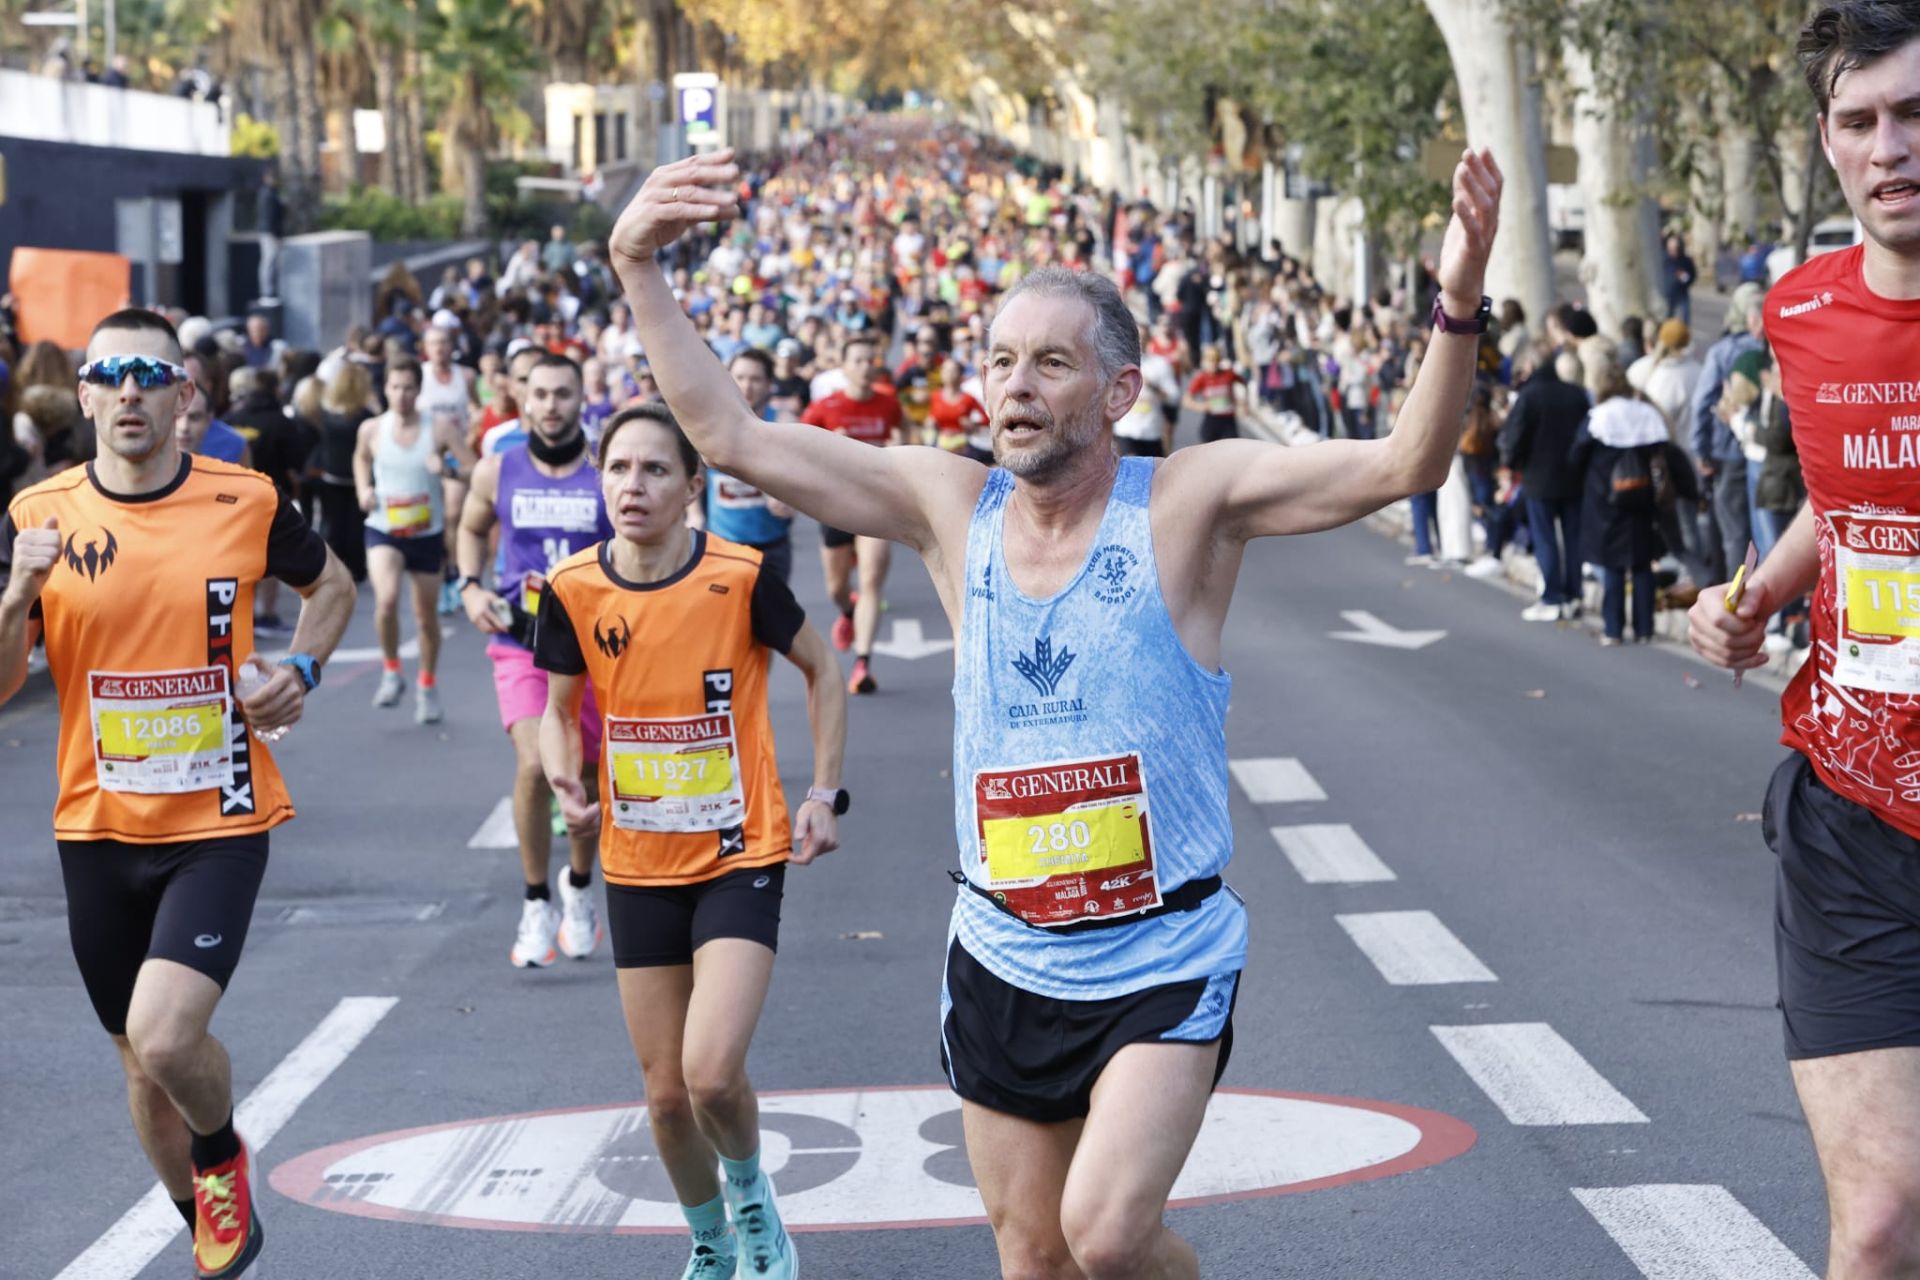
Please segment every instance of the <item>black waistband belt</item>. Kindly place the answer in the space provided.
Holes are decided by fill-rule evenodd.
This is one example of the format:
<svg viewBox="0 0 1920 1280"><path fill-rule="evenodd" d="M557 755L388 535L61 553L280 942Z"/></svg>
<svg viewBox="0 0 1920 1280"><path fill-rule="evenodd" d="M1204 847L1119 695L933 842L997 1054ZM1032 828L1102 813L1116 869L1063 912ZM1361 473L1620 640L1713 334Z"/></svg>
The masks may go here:
<svg viewBox="0 0 1920 1280"><path fill-rule="evenodd" d="M1170 913L1188 911L1198 907L1223 887L1222 877L1217 875L1189 881L1164 896L1160 905L1143 911L1117 916L1089 918L1058 926L1030 926L1049 933L1068 934L1122 926ZM950 870L948 874L958 884L963 885L1016 919L1021 919L991 892L976 885L958 871Z"/></svg>

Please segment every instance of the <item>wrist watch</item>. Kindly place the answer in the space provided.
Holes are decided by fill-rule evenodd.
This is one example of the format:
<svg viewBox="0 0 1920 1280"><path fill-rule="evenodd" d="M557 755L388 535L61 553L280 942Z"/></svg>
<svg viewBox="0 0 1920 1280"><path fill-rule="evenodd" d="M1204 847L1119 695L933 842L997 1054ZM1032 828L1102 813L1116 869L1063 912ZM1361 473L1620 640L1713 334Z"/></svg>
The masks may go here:
<svg viewBox="0 0 1920 1280"><path fill-rule="evenodd" d="M322 676L320 663L311 655L303 653L294 653L280 660L277 665L291 667L301 679L305 692L310 693L320 685Z"/></svg>
<svg viewBox="0 0 1920 1280"><path fill-rule="evenodd" d="M469 586L482 586L483 584L480 578L474 575L464 575L457 580L456 587L456 594L464 594L465 589Z"/></svg>
<svg viewBox="0 0 1920 1280"><path fill-rule="evenodd" d="M807 792L806 799L828 805L837 816L846 814L850 806L850 796L847 790L818 787L812 787Z"/></svg>
<svg viewBox="0 0 1920 1280"><path fill-rule="evenodd" d="M1457 319L1448 315L1444 308L1441 294L1435 294L1429 322L1438 333L1478 335L1487 332L1492 314L1491 298L1483 295L1476 311L1470 319Z"/></svg>

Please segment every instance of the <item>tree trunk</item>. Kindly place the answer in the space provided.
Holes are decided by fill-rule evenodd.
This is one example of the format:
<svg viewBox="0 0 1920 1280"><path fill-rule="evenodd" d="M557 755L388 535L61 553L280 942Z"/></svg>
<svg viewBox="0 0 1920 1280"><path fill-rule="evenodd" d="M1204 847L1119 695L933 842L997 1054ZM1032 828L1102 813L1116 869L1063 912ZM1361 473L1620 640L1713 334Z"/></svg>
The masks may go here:
<svg viewBox="0 0 1920 1280"><path fill-rule="evenodd" d="M653 0L646 13L653 50L653 78L666 88L670 88L674 67L674 42L677 8L670 0Z"/></svg>
<svg viewBox="0 0 1920 1280"><path fill-rule="evenodd" d="M418 48L409 48L404 55L401 106L402 131L401 139L409 185L407 199L414 203L423 202L432 195L429 166L425 149L426 109L424 94L424 75Z"/></svg>
<svg viewBox="0 0 1920 1280"><path fill-rule="evenodd" d="M1722 156L1717 135L1711 122L1711 103L1699 96L1690 94L1681 100L1680 123L1690 158L1688 212L1686 239L1689 253L1706 273L1705 279L1710 281L1724 242L1725 189L1722 180Z"/></svg>
<svg viewBox="0 0 1920 1280"><path fill-rule="evenodd" d="M404 118L398 83L399 75L397 54L390 45L382 43L369 50L376 106L382 118L385 136L384 147L379 164L380 182L385 189L404 200L411 200L409 177L405 172L404 135Z"/></svg>
<svg viewBox="0 0 1920 1280"><path fill-rule="evenodd" d="M445 148L450 156L457 155L460 167L459 184L464 200L461 228L462 236L475 237L485 234L488 222L486 198L487 146L492 126L482 87L470 82L461 86L452 105L453 127L448 133Z"/></svg>
<svg viewBox="0 0 1920 1280"><path fill-rule="evenodd" d="M1783 173L1783 190L1781 232L1778 243L1800 246L1796 262L1803 261L1812 225L1819 217L1818 207L1809 209L1818 175L1818 165L1824 161L1819 148L1817 122L1796 119L1788 121L1775 136L1775 146L1781 158Z"/></svg>
<svg viewBox="0 0 1920 1280"><path fill-rule="evenodd" d="M1760 164L1757 138L1747 113L1738 101L1717 87L1714 97L1716 122L1720 130L1721 170L1724 186L1725 240L1737 250L1744 246L1746 237L1757 232L1760 220Z"/></svg>
<svg viewBox="0 0 1920 1280"><path fill-rule="evenodd" d="M1584 247L1580 275L1587 292L1587 306L1602 332L1617 335L1627 316L1652 316L1660 285L1655 275L1660 258L1658 210L1649 196L1651 137L1642 98L1633 79L1621 75L1612 47L1593 53L1569 38L1561 51L1572 91L1572 137L1579 159L1579 182L1585 206Z"/></svg>
<svg viewBox="0 0 1920 1280"><path fill-rule="evenodd" d="M1554 304L1553 264L1547 211L1545 148L1540 99L1531 50L1520 41L1498 0L1425 0L1446 43L1460 90L1471 145L1491 148L1505 175L1498 242L1490 258L1485 288L1497 300L1516 297L1536 323Z"/></svg>
<svg viewBox="0 0 1920 1280"><path fill-rule="evenodd" d="M319 130L317 126L321 118L316 55L310 38L296 41L291 53L291 73L293 109L301 124L294 166L298 176L298 197L288 201L294 230L303 230L315 220L319 198Z"/></svg>

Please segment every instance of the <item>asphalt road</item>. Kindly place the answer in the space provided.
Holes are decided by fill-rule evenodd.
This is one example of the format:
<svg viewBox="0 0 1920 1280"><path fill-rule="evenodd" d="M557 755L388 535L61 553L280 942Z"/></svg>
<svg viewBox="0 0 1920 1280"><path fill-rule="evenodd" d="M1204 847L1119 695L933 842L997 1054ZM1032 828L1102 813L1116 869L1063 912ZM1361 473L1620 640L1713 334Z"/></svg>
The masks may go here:
<svg viewBox="0 0 1920 1280"><path fill-rule="evenodd" d="M1228 740L1240 768L1231 878L1254 924L1233 1059L1206 1133L1171 1217L1215 1278L1803 1277L1824 1260L1824 1211L1817 1169L1781 1056L1770 948L1771 863L1755 817L1778 747L1775 695L1732 688L1671 647L1600 649L1585 629L1521 624L1513 597L1487 585L1401 565L1402 548L1366 528L1252 547L1224 645L1235 688ZM519 903L513 850L468 847L506 793L511 768L479 639L460 624L444 655L447 722L430 730L368 705L378 663L339 663L296 730L279 748L301 815L279 833L246 959L217 1020L262 1146L263 1277L677 1276L687 1248L633 1107L641 1092L606 956L527 973L506 963ZM951 887L949 655L876 660L882 692L853 705L845 849L789 878L780 963L750 1065L767 1102L767 1154L811 1277L994 1276L937 1060L937 994ZM152 1184L125 1118L117 1061L94 1022L70 957L50 821L55 710L43 678L0 714L0 1083L0 1201L8 1204L0 1276L30 1280L181 1276L186 1235L143 1237L136 1205ZM772 693L787 787L802 788L809 770L800 680L784 666ZM898 557L887 630L918 622L932 641L949 637L924 570ZM1445 636L1416 650L1337 639L1350 612ZM827 621L810 524L802 534L795 586L818 622ZM347 645L372 645L365 603Z"/></svg>

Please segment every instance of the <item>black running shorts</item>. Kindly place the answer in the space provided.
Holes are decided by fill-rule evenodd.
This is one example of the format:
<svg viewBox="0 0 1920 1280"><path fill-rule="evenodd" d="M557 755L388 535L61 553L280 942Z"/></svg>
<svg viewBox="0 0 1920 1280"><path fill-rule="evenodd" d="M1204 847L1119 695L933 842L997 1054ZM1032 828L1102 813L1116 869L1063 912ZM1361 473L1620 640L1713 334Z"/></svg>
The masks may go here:
<svg viewBox="0 0 1920 1280"><path fill-rule="evenodd" d="M830 548L837 548L853 546L855 539L855 534L826 525L823 523L819 525L823 546Z"/></svg>
<svg viewBox="0 0 1920 1280"><path fill-rule="evenodd" d="M1217 1085L1230 1057L1233 1039L1232 1012L1237 999L1238 973L1159 986L1122 997L1084 1002L1043 997L1002 981L955 941L950 945L946 971L941 1043L942 1065L955 1092L965 1100L999 1112L1042 1123L1057 1123L1087 1116L1095 1083L1113 1056L1128 1045L1145 1042L1220 1044L1213 1082Z"/></svg>
<svg viewBox="0 0 1920 1280"><path fill-rule="evenodd" d="M735 870L701 883L679 886L638 887L607 882L608 926L617 969L690 964L697 948L716 938L742 938L776 951L786 864Z"/></svg>
<svg viewBox="0 0 1920 1280"><path fill-rule="evenodd" d="M225 989L240 959L268 856L268 834L262 833L168 844L134 844L109 840L58 842L67 899L71 945L96 1014L109 1034L124 1035L128 1010L140 967L149 959L171 960L205 975Z"/></svg>
<svg viewBox="0 0 1920 1280"><path fill-rule="evenodd" d="M1835 794L1819 778L1805 757L1796 752L1774 771L1765 802L1764 833L1777 858L1776 953L1787 1056L1801 1059L1896 1047L1920 1047L1920 841L1890 825L1859 804Z"/></svg>
<svg viewBox="0 0 1920 1280"><path fill-rule="evenodd" d="M364 541L368 548L384 546L400 551L406 572L417 574L441 575L446 562L445 538L439 533L409 537L397 538L369 527L364 529Z"/></svg>

